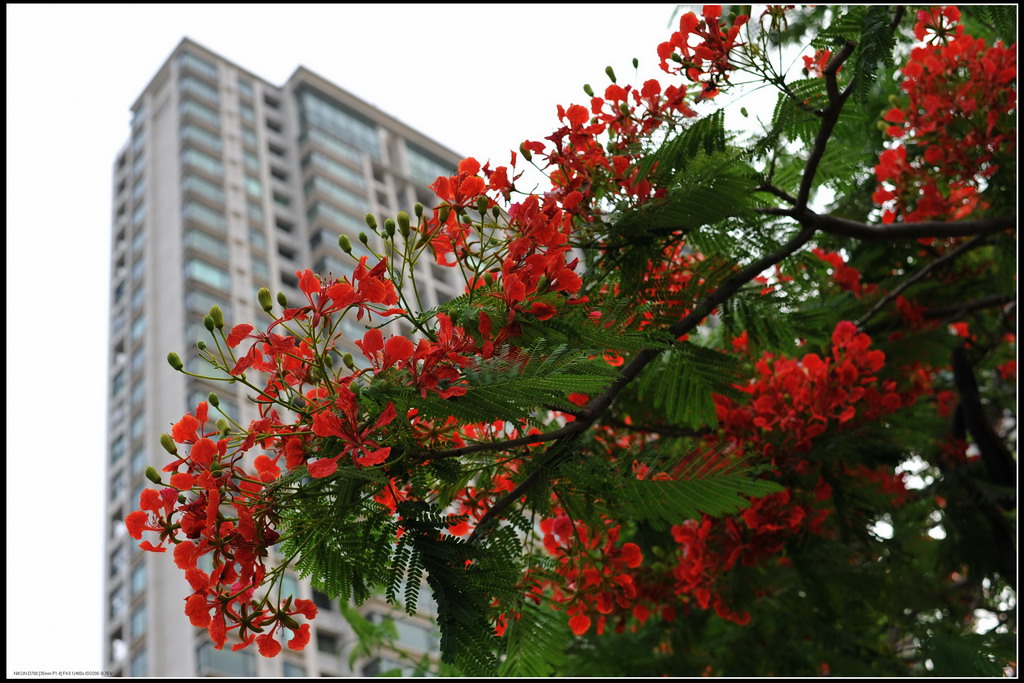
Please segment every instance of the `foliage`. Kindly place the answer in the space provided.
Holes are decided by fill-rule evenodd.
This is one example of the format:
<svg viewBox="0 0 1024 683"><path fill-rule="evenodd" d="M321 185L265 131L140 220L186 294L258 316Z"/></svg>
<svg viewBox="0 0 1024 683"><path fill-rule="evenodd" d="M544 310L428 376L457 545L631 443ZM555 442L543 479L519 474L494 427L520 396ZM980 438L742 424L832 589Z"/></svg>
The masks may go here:
<svg viewBox="0 0 1024 683"><path fill-rule="evenodd" d="M245 385L259 417L245 426L209 416L217 394L178 421L161 442L174 458L125 521L145 550L172 553L193 590L184 610L194 625L207 628L216 647L257 645L266 657L279 653L278 629L298 651L309 642L313 603L280 595L281 576L289 565L341 603L362 642L353 657L394 636L387 626L368 623L349 607L376 595L414 615L423 590L436 602L441 659L418 665L471 676L504 675L999 675L1015 662L1015 225L1015 47L996 41L1012 34L1015 16L1004 8L925 8L911 18L903 7L769 7L755 19L742 7L704 6L702 17L688 12L657 54L673 85L612 83L585 105L558 106L559 128L543 142L526 140L507 168L465 159L454 175L434 181L437 204L367 225L387 244L383 253L357 259L349 278L299 271L300 302L259 291L270 325L226 324L216 306L205 321L214 343L198 342L200 353L229 383ZM777 106L759 134L733 133L712 101L735 88L739 72L778 90ZM465 276L465 293L429 311L419 305L415 267L428 258ZM811 37L801 77L786 74L778 48ZM517 189L524 160L546 173L551 187L539 195ZM365 325L363 337L352 339L341 320Z"/></svg>

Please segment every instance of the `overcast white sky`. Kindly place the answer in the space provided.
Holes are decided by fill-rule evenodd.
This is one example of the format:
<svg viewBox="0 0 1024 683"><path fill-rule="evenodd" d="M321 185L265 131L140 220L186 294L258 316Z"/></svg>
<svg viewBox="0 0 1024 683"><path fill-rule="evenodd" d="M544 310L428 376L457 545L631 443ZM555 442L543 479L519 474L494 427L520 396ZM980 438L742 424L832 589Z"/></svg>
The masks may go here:
<svg viewBox="0 0 1024 683"><path fill-rule="evenodd" d="M7 671L99 671L102 667L102 575L104 468L111 173L114 156L129 134L129 106L183 36L188 36L272 83L282 84L300 63L462 154L507 164L509 151L526 138L539 139L557 127L556 104L584 103L583 82L604 89L606 64L615 67L621 84L658 76L656 46L669 36L673 4L487 5L8 5L7 11ZM633 76L632 57L641 59L641 75Z"/></svg>

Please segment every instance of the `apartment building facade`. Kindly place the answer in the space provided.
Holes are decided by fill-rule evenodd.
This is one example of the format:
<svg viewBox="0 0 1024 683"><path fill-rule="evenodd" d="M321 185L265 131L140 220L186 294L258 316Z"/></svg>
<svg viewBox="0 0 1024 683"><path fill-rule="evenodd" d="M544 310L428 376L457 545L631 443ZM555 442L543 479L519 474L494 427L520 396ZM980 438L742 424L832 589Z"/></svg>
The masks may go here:
<svg viewBox="0 0 1024 683"><path fill-rule="evenodd" d="M168 455L159 447L159 435L214 390L226 411L243 425L258 414L240 387L191 378L171 370L165 359L169 350L179 353L191 372L206 370L197 355L196 340L208 338L201 319L214 304L223 310L227 324L268 320L256 302L255 292L264 285L294 301L302 300L295 272L311 266L317 273L350 274L355 263L338 249L338 234L348 234L356 250L364 249L356 236L366 229L364 215L393 216L417 203L435 203L427 185L456 167L460 156L301 66L283 86L275 86L188 39L183 39L134 104L129 142L117 153L114 169L107 459L108 471L105 594L105 668L122 676L321 676L370 675L407 664L393 652L348 664L348 653L354 637L335 604L293 575L286 579L285 592L315 601L320 609L310 645L301 654L287 650L270 661L249 650L212 650L207 633L190 625L182 610L189 588L168 556L142 552L124 530L123 516L137 508L146 466L162 467ZM429 655L437 648L429 597L424 595L422 615L396 621L399 645L410 656ZM417 267L427 307L448 300L459 290L451 271L423 261ZM377 622L394 614L383 602L372 602L361 611ZM353 321L346 330L348 338L360 337L362 329Z"/></svg>

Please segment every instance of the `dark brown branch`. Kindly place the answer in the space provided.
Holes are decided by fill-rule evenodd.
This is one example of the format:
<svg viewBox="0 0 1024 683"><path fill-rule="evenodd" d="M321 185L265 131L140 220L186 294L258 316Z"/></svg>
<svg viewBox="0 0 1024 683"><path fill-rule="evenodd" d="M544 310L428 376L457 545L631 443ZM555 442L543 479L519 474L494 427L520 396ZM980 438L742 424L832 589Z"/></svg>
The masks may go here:
<svg viewBox="0 0 1024 683"><path fill-rule="evenodd" d="M952 306L929 309L924 312L923 316L928 319L944 319L950 317L959 317L975 311L996 306L1001 306L1015 301L1016 297L1011 294L999 294L968 301Z"/></svg>
<svg viewBox="0 0 1024 683"><path fill-rule="evenodd" d="M1007 216L955 222L937 221L928 221L908 223L878 224L874 225L807 211L807 219L811 225L826 233L856 238L864 240L907 239L934 237L958 237L993 234L1016 228L1016 216ZM761 210L766 214L772 210Z"/></svg>
<svg viewBox="0 0 1024 683"><path fill-rule="evenodd" d="M867 321L881 310L890 302L897 297L910 286L921 279L930 272L958 258L966 252L984 244L987 236L979 235L938 259L929 263L913 275L902 282L881 299L866 313L856 322L857 327L862 329Z"/></svg>
<svg viewBox="0 0 1024 683"><path fill-rule="evenodd" d="M756 188L755 191L763 191L774 195L782 199L792 205L796 205L797 199L783 190L769 183L765 183Z"/></svg>

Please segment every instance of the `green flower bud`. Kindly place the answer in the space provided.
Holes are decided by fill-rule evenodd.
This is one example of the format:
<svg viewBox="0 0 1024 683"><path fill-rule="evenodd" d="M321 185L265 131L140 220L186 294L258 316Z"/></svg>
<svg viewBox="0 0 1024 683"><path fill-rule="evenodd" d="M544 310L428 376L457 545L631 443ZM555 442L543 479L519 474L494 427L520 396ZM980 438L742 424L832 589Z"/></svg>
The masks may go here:
<svg viewBox="0 0 1024 683"><path fill-rule="evenodd" d="M397 214L396 219L399 230L404 236L408 236L411 225L411 220L409 214L403 211L402 211Z"/></svg>
<svg viewBox="0 0 1024 683"><path fill-rule="evenodd" d="M628 104L624 101L619 103L619 108L621 113L625 116L629 116L630 110Z"/></svg>
<svg viewBox="0 0 1024 683"><path fill-rule="evenodd" d="M211 332L215 329L215 325L212 316L206 315L203 320L203 323L206 329Z"/></svg>
<svg viewBox="0 0 1024 683"><path fill-rule="evenodd" d="M539 279L537 283L536 289L537 293L541 294L545 292L548 286L549 282L548 278L542 275Z"/></svg>
<svg viewBox="0 0 1024 683"><path fill-rule="evenodd" d="M184 504L187 503L187 498L183 493L179 493L177 499L180 504Z"/></svg>
<svg viewBox="0 0 1024 683"><path fill-rule="evenodd" d="M489 286L493 285L495 281L494 276L491 272L485 272L484 279L485 283Z"/></svg>
<svg viewBox="0 0 1024 683"><path fill-rule="evenodd" d="M216 425L219 431L225 435L227 435L230 431L231 426L227 419L222 417L216 421Z"/></svg>
<svg viewBox="0 0 1024 683"><path fill-rule="evenodd" d="M429 242L430 238L429 234L425 233L421 235L421 236L416 245L417 249L425 246Z"/></svg>
<svg viewBox="0 0 1024 683"><path fill-rule="evenodd" d="M481 216L485 215L488 207L489 202L486 196L480 196L477 200L477 209Z"/></svg>
<svg viewBox="0 0 1024 683"><path fill-rule="evenodd" d="M365 220L368 226L371 230L376 231L377 229L377 221L375 217L372 213L366 213Z"/></svg>
<svg viewBox="0 0 1024 683"><path fill-rule="evenodd" d="M365 245L368 246L368 235L364 232L360 232L358 236L359 241Z"/></svg>
<svg viewBox="0 0 1024 683"><path fill-rule="evenodd" d="M494 206L491 210L492 215L494 219L497 219L500 215L501 211L499 207L498 206Z"/></svg>
<svg viewBox="0 0 1024 683"><path fill-rule="evenodd" d="M532 153L526 148L525 143L520 145L519 151L527 161L532 161Z"/></svg>
<svg viewBox="0 0 1024 683"><path fill-rule="evenodd" d="M356 368L352 354L347 352L342 355L342 361L346 367L350 370L355 370Z"/></svg>
<svg viewBox="0 0 1024 683"><path fill-rule="evenodd" d="M388 237L393 237L396 229L396 225L394 220L390 218L384 220L384 230Z"/></svg>
<svg viewBox="0 0 1024 683"><path fill-rule="evenodd" d="M350 239L347 235L339 235L338 242L340 248L344 253L348 254L352 254L352 247Z"/></svg>
<svg viewBox="0 0 1024 683"><path fill-rule="evenodd" d="M177 455L177 448L175 443L171 436L163 432L160 437L160 444L169 454L173 455Z"/></svg>
<svg viewBox="0 0 1024 683"><path fill-rule="evenodd" d="M890 106L895 108L899 106L899 99L897 95L891 94L888 98L888 102Z"/></svg>
<svg viewBox="0 0 1024 683"><path fill-rule="evenodd" d="M215 407L219 407L219 398L216 393L212 392L208 396L208 401L211 406Z"/></svg>
<svg viewBox="0 0 1024 683"><path fill-rule="evenodd" d="M878 120L876 124L877 129L883 132L887 131L890 125L889 123L883 120Z"/></svg>
<svg viewBox="0 0 1024 683"><path fill-rule="evenodd" d="M272 311L273 303L270 291L267 287L261 287L257 294L257 299L260 306L265 312L269 313Z"/></svg>
<svg viewBox="0 0 1024 683"><path fill-rule="evenodd" d="M748 111L745 107L740 107L740 112L743 117L747 117L749 116Z"/></svg>
<svg viewBox="0 0 1024 683"><path fill-rule="evenodd" d="M329 354L328 354L324 356L324 364L329 368L333 367L334 363L333 356Z"/></svg>
<svg viewBox="0 0 1024 683"><path fill-rule="evenodd" d="M446 222L450 214L450 206L443 206L439 211L438 218L440 223L443 224Z"/></svg>
<svg viewBox="0 0 1024 683"><path fill-rule="evenodd" d="M159 473L155 468L151 466L147 466L145 470L145 477L153 483L159 485L162 483L161 475Z"/></svg>
<svg viewBox="0 0 1024 683"><path fill-rule="evenodd" d="M276 298L279 305L283 307L287 307L287 298L284 292L279 291Z"/></svg>
<svg viewBox="0 0 1024 683"><path fill-rule="evenodd" d="M590 97L594 97L595 96L594 92L592 88L589 84L584 84L583 88L585 93Z"/></svg>
<svg viewBox="0 0 1024 683"><path fill-rule="evenodd" d="M608 76L610 80L614 83L616 82L616 77L613 69L611 66L607 66L605 70L606 75Z"/></svg>
<svg viewBox="0 0 1024 683"><path fill-rule="evenodd" d="M635 69L638 68L639 64L639 63L638 59L634 57L632 60L632 63Z"/></svg>
<svg viewBox="0 0 1024 683"><path fill-rule="evenodd" d="M170 352L167 356L168 362L173 369L180 372L183 368L183 364L179 356L175 352Z"/></svg>
<svg viewBox="0 0 1024 683"><path fill-rule="evenodd" d="M197 348L201 351L202 351L206 350L207 346L206 342L202 340L198 340L196 344Z"/></svg>
<svg viewBox="0 0 1024 683"><path fill-rule="evenodd" d="M424 210L424 205L418 201L414 206L414 213L418 219L422 217Z"/></svg>
<svg viewBox="0 0 1024 683"><path fill-rule="evenodd" d="M224 325L223 313L218 305L213 305L210 310L209 314L212 319L214 324L217 329L222 329Z"/></svg>

